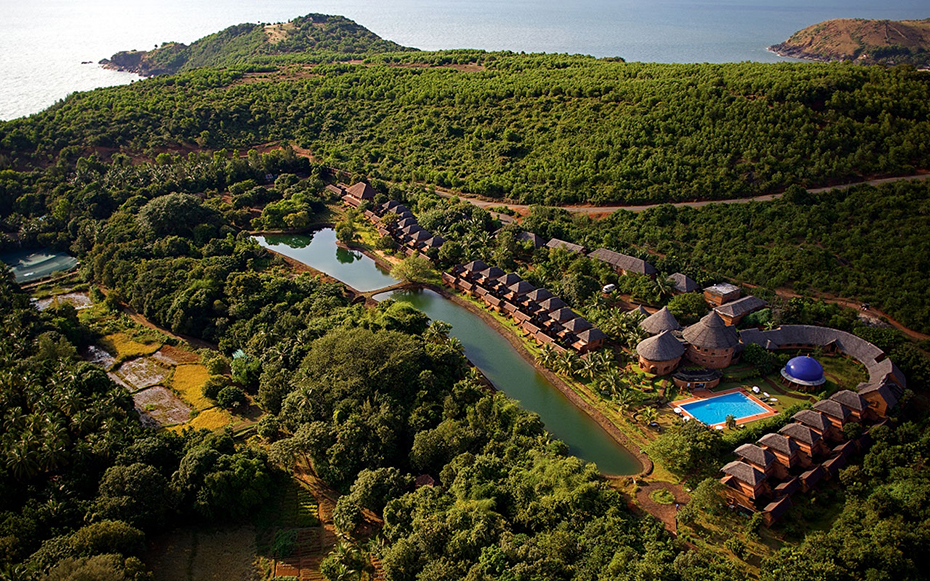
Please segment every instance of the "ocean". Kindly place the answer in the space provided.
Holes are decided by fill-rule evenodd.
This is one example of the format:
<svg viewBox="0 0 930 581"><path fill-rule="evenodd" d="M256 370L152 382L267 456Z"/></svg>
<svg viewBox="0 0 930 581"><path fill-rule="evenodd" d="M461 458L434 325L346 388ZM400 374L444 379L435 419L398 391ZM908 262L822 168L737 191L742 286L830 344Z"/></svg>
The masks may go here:
<svg viewBox="0 0 930 581"><path fill-rule="evenodd" d="M768 52L766 47L782 41L797 30L827 19L845 17L912 19L930 17L926 0L769 0L577 0L569 4L561 0L269 0L259 2L240 0L88 0L0 0L4 22L0 36L0 121L37 113L73 92L137 81L137 75L104 70L95 63L123 49L150 49L164 41L190 42L234 24L245 22L279 22L310 13L340 14L352 19L386 39L426 50L453 48L589 54L600 57L619 56L629 61L674 62L772 62L788 60Z"/></svg>

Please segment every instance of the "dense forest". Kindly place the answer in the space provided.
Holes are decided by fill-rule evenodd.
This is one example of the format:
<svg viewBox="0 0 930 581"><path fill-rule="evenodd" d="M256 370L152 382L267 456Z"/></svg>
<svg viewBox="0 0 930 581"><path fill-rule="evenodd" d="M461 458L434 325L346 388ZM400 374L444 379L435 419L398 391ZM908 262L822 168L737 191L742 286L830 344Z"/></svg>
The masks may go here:
<svg viewBox="0 0 930 581"><path fill-rule="evenodd" d="M363 509L385 516L384 547L380 550L388 579L538 578L591 579L639 579L659 571L666 579L733 578L718 556L684 551L653 518L630 514L620 494L605 483L594 467L567 455L565 444L550 439L538 418L472 380L459 344L412 307L386 300L377 308L347 305L341 285L291 273L235 227L236 209L215 192L202 199L175 182L171 193L141 186L129 191L105 179L120 167L79 159L79 173L53 168L31 185L33 204L60 209L37 237L68 246L82 258L81 276L108 289L107 305L125 301L165 327L215 341L227 355L241 350L232 375L266 410L259 444L237 444L227 435L152 433L139 426L129 397L98 368L79 361L76 353L94 337L68 307L37 313L5 271L2 395L5 401L2 536L4 566L16 567L18 578L84 578L109 567L117 579L144 579L144 567L137 557L148 535L183 524L237 521L268 498L277 466L290 466L298 456L309 455L317 472L345 495L336 507L337 528L351 535ZM223 165L216 178L240 177L246 184L282 158L270 154ZM322 187L296 183L284 173L264 194L271 204L307 189L322 197ZM410 474L435 474L443 486L410 491Z"/></svg>
<svg viewBox="0 0 930 581"><path fill-rule="evenodd" d="M858 187L845 191L837 190L815 195L796 187L780 200L762 203L708 205L701 208L661 206L639 213L617 212L600 221L549 208L535 208L522 226L541 235L573 241L594 248L604 246L644 257L665 273L686 272L697 280L710 282L721 277L770 289L786 288L799 294L818 293L855 299L876 306L907 326L930 334L930 288L923 273L930 272L930 247L923 233L930 225L930 185L925 181Z"/></svg>
<svg viewBox="0 0 930 581"><path fill-rule="evenodd" d="M313 66L244 64L230 69L204 69L76 95L37 115L0 124L0 164L19 170L30 163L53 163L63 149L149 155L168 150L247 148L282 140L308 149L327 165L393 182L418 182L496 198L506 197L532 203L628 203L733 198L781 190L793 184L816 186L879 174L907 174L929 166L930 85L926 75L907 67L891 68L794 64L658 65L561 55L527 55L464 51L444 53L389 53L374 55L361 64L336 63Z"/></svg>
<svg viewBox="0 0 930 581"><path fill-rule="evenodd" d="M707 306L670 295L664 278L622 277L590 259L519 242L520 230L641 255L664 272L684 271L704 284L724 277L766 287L845 294L870 301L919 330L930 327L927 298L927 183L906 183L813 195L799 187L875 173L909 173L928 166L928 83L914 69L815 65L649 65L571 56L450 51L370 54L362 64L331 63L303 69L300 54L258 56L229 69L202 69L72 96L42 114L0 124L0 249L51 247L81 259L76 281L107 292L100 309L132 308L153 324L217 346L232 375L208 384L247 391L264 414L250 440L198 430L179 434L143 429L128 393L79 355L98 335L67 305L38 312L4 267L0 277L0 392L4 413L0 441L0 579L147 579L142 553L154 535L181 526L219 526L259 515L295 463L309 459L314 471L341 495L332 516L342 542L324 566L330 579L349 578L356 554L345 550L373 514L382 524L372 542L355 548L377 554L388 580L732 580L745 578L740 540L715 538L759 535L759 523L725 510L713 477L735 448L776 423L726 434L680 421L650 451L694 493L681 521L707 527L707 539L672 538L656 518L630 510L629 498L547 433L538 417L482 385L447 327L403 303L352 304L342 285L293 270L253 241L247 229L301 229L333 218L328 165L371 178L381 200L391 197L409 204L424 226L450 239L433 257L441 267L478 257L554 290L616 338L632 327L597 292L608 281L641 302L667 303L683 321L697 319ZM875 445L807 506L798 508L779 533L779 551L755 566L765 580L922 579L917 556L927 541L929 439L924 409L930 370L923 348L895 331L863 325L854 312L807 298L774 299L770 322L830 325L857 333L883 348L908 375L910 391L895 428L875 430ZM423 183L539 203L673 200L732 197L789 188L779 201L615 214L601 221L537 206L521 225L502 228L485 210L430 194ZM254 147L284 141L313 150L314 160L287 146L260 154ZM437 486L412 486L418 475L432 475ZM811 534L807 514L822 516Z"/></svg>

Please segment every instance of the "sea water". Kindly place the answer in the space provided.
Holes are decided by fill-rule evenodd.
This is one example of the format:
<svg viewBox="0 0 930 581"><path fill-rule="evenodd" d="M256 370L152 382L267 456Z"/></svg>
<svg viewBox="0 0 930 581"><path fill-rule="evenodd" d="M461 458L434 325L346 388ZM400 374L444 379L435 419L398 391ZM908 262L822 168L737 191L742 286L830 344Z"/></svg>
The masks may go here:
<svg viewBox="0 0 930 581"><path fill-rule="evenodd" d="M845 17L909 19L930 17L925 0L650 0L578 0L569 3L562 0L271 0L160 0L156 2L137 0L0 0L3 23L0 34L0 120L10 119L39 112L75 91L134 82L138 76L102 69L95 63L121 50L148 50L165 41L189 42L240 22L281 22L312 12L345 15L390 41L427 50L457 48L590 54L598 57L619 56L629 61L674 62L723 62L788 60L766 51L767 46L784 41L792 32L826 19Z"/></svg>

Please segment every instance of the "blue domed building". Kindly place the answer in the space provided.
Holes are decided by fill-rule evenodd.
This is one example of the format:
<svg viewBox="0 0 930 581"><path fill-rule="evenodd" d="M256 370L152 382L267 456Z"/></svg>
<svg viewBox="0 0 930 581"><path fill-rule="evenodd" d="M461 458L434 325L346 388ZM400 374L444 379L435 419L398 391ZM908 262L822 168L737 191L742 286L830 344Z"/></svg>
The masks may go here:
<svg viewBox="0 0 930 581"><path fill-rule="evenodd" d="M810 391L826 382L823 367L816 359L808 356L799 356L791 359L781 371L782 378L790 387L804 391Z"/></svg>

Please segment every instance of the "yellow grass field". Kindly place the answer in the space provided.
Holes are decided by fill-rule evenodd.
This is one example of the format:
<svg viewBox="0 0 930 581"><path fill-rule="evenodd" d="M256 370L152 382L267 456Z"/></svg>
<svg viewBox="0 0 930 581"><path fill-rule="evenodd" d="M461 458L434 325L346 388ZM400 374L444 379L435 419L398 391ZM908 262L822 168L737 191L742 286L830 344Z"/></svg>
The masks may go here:
<svg viewBox="0 0 930 581"><path fill-rule="evenodd" d="M200 411L210 407L214 404L202 394L202 388L210 376L208 371L203 365L195 364L186 364L176 366L171 382L171 386L181 397L185 401L194 409Z"/></svg>
<svg viewBox="0 0 930 581"><path fill-rule="evenodd" d="M115 355L116 359L120 361L135 357L151 355L160 349L163 343L157 342L144 344L130 338L126 333L118 332L106 336L99 342L106 350Z"/></svg>
<svg viewBox="0 0 930 581"><path fill-rule="evenodd" d="M233 420L232 415L226 410L219 408L211 408L201 412L195 417L187 422L170 427L169 429L176 432L180 432L189 427L196 429L207 429L213 431L219 430L231 424Z"/></svg>

